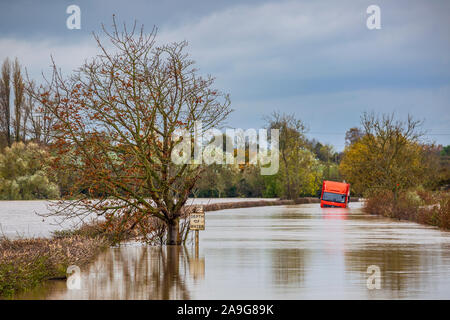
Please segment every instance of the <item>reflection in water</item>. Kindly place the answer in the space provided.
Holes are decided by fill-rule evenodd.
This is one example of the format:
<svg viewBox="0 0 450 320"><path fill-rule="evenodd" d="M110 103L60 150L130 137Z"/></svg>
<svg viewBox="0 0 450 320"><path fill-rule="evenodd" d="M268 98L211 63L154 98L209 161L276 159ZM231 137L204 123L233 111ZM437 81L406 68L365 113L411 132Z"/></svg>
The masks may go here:
<svg viewBox="0 0 450 320"><path fill-rule="evenodd" d="M305 267L304 263L306 259L305 254L305 250L297 249L288 249L284 250L272 250L272 265L273 271L272 273L274 286L282 287L287 286L297 287L301 286L304 280L305 276Z"/></svg>
<svg viewBox="0 0 450 320"><path fill-rule="evenodd" d="M450 299L450 233L408 222L401 222L363 214L358 203L352 203L350 209L332 208L321 209L317 204L306 205L233 209L208 213L206 217L206 230L200 233L200 250L197 256L193 247L150 247L137 244L128 244L106 250L93 264L82 269L81 290L68 290L64 281L49 281L43 286L21 297L45 299L290 299L329 298L333 299L424 298ZM368 290L367 285L367 267L377 265L381 270L381 290Z"/></svg>
<svg viewBox="0 0 450 320"><path fill-rule="evenodd" d="M200 279L204 277L204 258L190 257L186 248L174 246L156 247L142 246L138 244L130 244L109 249L98 257L97 261L81 272L81 289L68 290L65 281L49 281L44 288L23 297L25 298L76 299L191 299L185 283L186 278L190 276L194 279Z"/></svg>
<svg viewBox="0 0 450 320"><path fill-rule="evenodd" d="M392 293L392 297L396 297L397 293L405 289L408 289L408 293L412 294L417 283L421 281L421 277L419 274L415 274L414 270L420 265L420 255L411 254L410 251L394 247L390 250L380 250L374 249L350 251L346 256L348 269L352 271L360 271L361 274L367 271L363 268L367 265L376 265L380 267L382 275L382 279L381 286ZM414 279L411 279L411 275L415 275Z"/></svg>
<svg viewBox="0 0 450 320"><path fill-rule="evenodd" d="M323 217L326 219L342 220L346 219L349 212L347 208L323 208Z"/></svg>

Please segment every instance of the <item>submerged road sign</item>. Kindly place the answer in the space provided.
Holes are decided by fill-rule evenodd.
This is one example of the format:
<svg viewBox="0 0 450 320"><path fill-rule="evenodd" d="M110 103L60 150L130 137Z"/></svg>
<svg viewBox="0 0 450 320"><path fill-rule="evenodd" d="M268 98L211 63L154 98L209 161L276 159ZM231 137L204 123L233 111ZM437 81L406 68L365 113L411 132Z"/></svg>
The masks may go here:
<svg viewBox="0 0 450 320"><path fill-rule="evenodd" d="M195 209L190 215L190 222L189 226L190 230L205 230L205 214L202 206L199 206L195 208Z"/></svg>

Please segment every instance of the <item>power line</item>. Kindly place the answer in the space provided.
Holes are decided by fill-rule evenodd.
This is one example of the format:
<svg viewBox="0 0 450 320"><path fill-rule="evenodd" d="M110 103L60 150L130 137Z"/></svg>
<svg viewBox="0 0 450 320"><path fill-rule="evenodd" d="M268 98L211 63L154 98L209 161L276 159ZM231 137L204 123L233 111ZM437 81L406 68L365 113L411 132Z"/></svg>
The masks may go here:
<svg viewBox="0 0 450 320"><path fill-rule="evenodd" d="M344 135L347 133L337 132L306 132L306 134L311 134L328 135ZM437 135L450 135L450 133L425 133L424 135L428 136Z"/></svg>

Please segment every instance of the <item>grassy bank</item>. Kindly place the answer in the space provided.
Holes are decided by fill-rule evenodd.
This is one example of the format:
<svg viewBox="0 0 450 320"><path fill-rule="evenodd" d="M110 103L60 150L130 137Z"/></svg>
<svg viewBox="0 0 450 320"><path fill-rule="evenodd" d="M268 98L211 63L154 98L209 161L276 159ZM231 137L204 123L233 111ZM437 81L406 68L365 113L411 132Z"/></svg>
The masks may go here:
<svg viewBox="0 0 450 320"><path fill-rule="evenodd" d="M395 201L393 192L387 191L380 191L369 197L364 207L365 212L401 220L407 220L438 227L446 230L450 230L450 192L431 192L421 190L411 191L401 192Z"/></svg>
<svg viewBox="0 0 450 320"><path fill-rule="evenodd" d="M71 265L76 265L80 267L94 260L97 255L104 249L121 241L127 240L138 236L138 230L129 230L120 219L112 218L108 222L98 220L85 223L79 228L70 230L54 231L52 238L10 239L4 237L0 239L0 298L12 298L15 294L31 289L46 280L53 279L65 279L67 267ZM127 221L128 225L133 221Z"/></svg>
<svg viewBox="0 0 450 320"><path fill-rule="evenodd" d="M6 298L12 297L17 293L35 287L43 281L53 278L62 278L66 276L66 270L69 265L76 265L81 266L89 262L103 249L109 245L108 241L103 237L90 237L79 235L72 235L70 236L56 237L49 239L40 238L11 240L4 238L0 240L0 297Z"/></svg>

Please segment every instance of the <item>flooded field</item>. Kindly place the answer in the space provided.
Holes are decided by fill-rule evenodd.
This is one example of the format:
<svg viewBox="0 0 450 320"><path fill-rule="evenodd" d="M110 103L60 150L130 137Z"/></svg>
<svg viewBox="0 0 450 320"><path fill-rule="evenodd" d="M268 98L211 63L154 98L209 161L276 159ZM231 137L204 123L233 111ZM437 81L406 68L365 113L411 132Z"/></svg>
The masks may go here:
<svg viewBox="0 0 450 320"><path fill-rule="evenodd" d="M49 207L52 203L51 201L41 200L31 200L29 201L0 201L0 234L7 236L9 238L28 237L50 237L52 231L70 228L75 228L82 223L82 219L74 218L70 220L65 220L60 217L43 217L42 215L50 212ZM269 200L277 200L270 198L265 199L255 198L197 198L188 200L187 204L207 204L221 202L252 201ZM95 215L83 219L88 220L95 217Z"/></svg>
<svg viewBox="0 0 450 320"><path fill-rule="evenodd" d="M81 269L80 277L70 278L69 287L65 281L49 281L39 288L19 297L23 299L312 299L316 298L333 299L405 299L450 299L450 233L413 223L393 221L388 219L367 215L361 212L361 203L351 203L350 209L320 208L318 204L234 209L206 213L206 230L200 232L200 248L197 255L191 243L184 247L149 247L132 242L106 250L92 264ZM380 289L368 289L367 278L373 274L367 272L372 265L380 269Z"/></svg>

